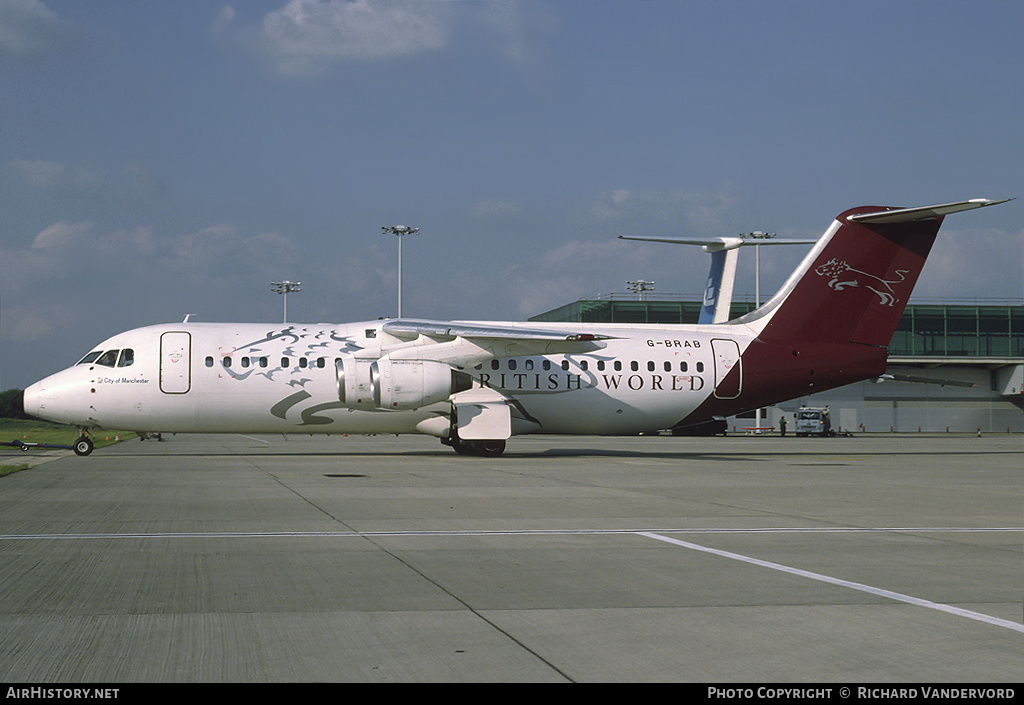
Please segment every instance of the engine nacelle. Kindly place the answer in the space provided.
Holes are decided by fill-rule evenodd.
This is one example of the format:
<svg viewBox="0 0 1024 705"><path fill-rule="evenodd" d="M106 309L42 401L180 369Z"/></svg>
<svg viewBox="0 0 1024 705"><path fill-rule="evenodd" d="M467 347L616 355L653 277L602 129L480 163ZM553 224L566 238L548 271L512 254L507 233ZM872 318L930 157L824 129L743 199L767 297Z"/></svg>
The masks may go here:
<svg viewBox="0 0 1024 705"><path fill-rule="evenodd" d="M456 393L470 389L473 381L470 375L439 362L420 360L393 360L387 356L374 360L359 359L347 354L336 362L338 396L340 401L350 408L365 409L412 410L446 399Z"/></svg>
<svg viewBox="0 0 1024 705"><path fill-rule="evenodd" d="M346 355L336 360L337 385L339 401L351 408L375 409L376 405L374 401L371 380L371 368L376 360L357 359L351 355Z"/></svg>
<svg viewBox="0 0 1024 705"><path fill-rule="evenodd" d="M374 402L378 408L393 410L412 410L443 400L456 393L470 389L473 381L470 375L439 362L419 360L394 360L386 356L371 364L371 383Z"/></svg>

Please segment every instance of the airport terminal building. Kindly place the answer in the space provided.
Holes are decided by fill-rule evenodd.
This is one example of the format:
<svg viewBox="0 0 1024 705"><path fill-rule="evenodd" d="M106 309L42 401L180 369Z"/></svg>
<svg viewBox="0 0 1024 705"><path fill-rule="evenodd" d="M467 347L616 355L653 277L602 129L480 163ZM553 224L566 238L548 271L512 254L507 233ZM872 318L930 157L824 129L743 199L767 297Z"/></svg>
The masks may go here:
<svg viewBox="0 0 1024 705"><path fill-rule="evenodd" d="M829 407L833 427L840 431L1024 433L1022 404L1024 383L1024 305L1018 302L916 303L912 300L907 306L890 345L887 378L862 382L799 398L763 410L759 427L777 427L784 413L792 423L792 415L800 406ZM530 318L534 321L652 324L697 323L701 302L648 294L641 300L634 294L611 294L593 299L576 301ZM755 426L755 413L728 419L728 431L742 432ZM729 318L736 318L754 309L754 302L733 300Z"/></svg>

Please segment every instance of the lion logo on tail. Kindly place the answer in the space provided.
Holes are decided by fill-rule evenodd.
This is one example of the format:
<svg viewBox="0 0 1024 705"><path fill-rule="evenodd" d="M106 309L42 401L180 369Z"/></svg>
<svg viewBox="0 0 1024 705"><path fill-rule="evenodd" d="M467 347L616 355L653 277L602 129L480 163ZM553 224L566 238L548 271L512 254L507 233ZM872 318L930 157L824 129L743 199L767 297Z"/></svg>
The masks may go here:
<svg viewBox="0 0 1024 705"><path fill-rule="evenodd" d="M815 269L815 273L821 276L829 278L828 286L834 290L840 291L848 287L865 287L879 296L881 305L890 306L899 301L895 295L893 287L904 281L909 270L895 270L894 275L898 278L893 280L885 280L877 276L852 268L847 262L833 258ZM861 278L866 280L863 284Z"/></svg>

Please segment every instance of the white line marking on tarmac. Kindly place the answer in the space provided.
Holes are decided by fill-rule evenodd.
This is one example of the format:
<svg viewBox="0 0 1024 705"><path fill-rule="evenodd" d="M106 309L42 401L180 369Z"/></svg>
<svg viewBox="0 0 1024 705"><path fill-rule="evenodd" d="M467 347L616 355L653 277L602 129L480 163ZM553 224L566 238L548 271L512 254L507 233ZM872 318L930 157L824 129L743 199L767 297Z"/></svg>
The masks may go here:
<svg viewBox="0 0 1024 705"><path fill-rule="evenodd" d="M731 552L711 548L662 535L666 533L707 534L774 533L981 533L1024 532L1024 527L909 527L887 528L841 527L772 528L734 529L713 528L645 530L558 529L546 530L448 530L299 532L169 532L101 534L16 534L0 535L0 541L29 540L79 540L177 538L188 539L235 538L324 538L416 537L519 536L598 535L631 534L641 536L681 547L863 592L912 605L923 607L1024 633L1024 625L980 613L895 592L800 569Z"/></svg>
<svg viewBox="0 0 1024 705"><path fill-rule="evenodd" d="M909 604L927 608L1024 633L1024 625L972 611L926 600L887 590L845 580L735 553L711 548L650 532L639 532L640 535L681 547L803 577L822 582L855 590Z"/></svg>
<svg viewBox="0 0 1024 705"><path fill-rule="evenodd" d="M261 531L239 532L158 532L136 533L59 533L37 534L0 534L0 540L37 540L41 539L70 540L146 538L254 538L258 537L307 538L336 537L341 538L422 536L457 537L471 536L532 535L604 535L627 534L639 535L660 534L737 534L763 533L767 534L832 533L1024 533L1024 527L895 527L881 528L847 527L778 527L774 528L672 528L650 529L562 529L458 530L345 531Z"/></svg>

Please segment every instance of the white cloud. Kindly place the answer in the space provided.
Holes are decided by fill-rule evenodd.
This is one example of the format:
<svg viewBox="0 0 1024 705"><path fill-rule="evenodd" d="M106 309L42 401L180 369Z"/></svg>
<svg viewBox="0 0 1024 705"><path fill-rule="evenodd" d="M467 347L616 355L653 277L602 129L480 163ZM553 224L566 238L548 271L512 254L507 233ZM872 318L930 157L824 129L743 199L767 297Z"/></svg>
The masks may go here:
<svg viewBox="0 0 1024 705"><path fill-rule="evenodd" d="M35 250L60 248L68 246L82 235L91 229L92 223L88 222L70 223L62 220L46 228L35 237L31 246Z"/></svg>
<svg viewBox="0 0 1024 705"><path fill-rule="evenodd" d="M36 161L16 159L7 163L6 168L15 178L32 187L44 190L94 190L102 186L107 175L102 171L70 166L66 164L56 162Z"/></svg>
<svg viewBox="0 0 1024 705"><path fill-rule="evenodd" d="M914 298L933 298L955 303L958 296L970 299L1017 297L1024 293L1024 230L1013 234L1000 229L955 228L944 225L926 262L914 294ZM959 294L951 296L950 291L955 289ZM1001 253L1000 257L993 257L993 253Z"/></svg>
<svg viewBox="0 0 1024 705"><path fill-rule="evenodd" d="M401 2L385 0L290 0L287 6L266 16L263 21L262 37L270 51L278 58L280 72L289 74L310 72L325 61L341 59L377 59L403 56L442 48L449 41L451 20L444 2Z"/></svg>
<svg viewBox="0 0 1024 705"><path fill-rule="evenodd" d="M33 300L23 301L8 307L4 307L0 318L3 322L4 337L11 341L19 343L30 343L48 338L74 323L75 315L67 306L51 301Z"/></svg>
<svg viewBox="0 0 1024 705"><path fill-rule="evenodd" d="M213 34L218 34L226 30L235 18L236 13L233 7L229 5L224 5L211 25L210 30Z"/></svg>
<svg viewBox="0 0 1024 705"><path fill-rule="evenodd" d="M521 67L535 66L543 52L535 40L540 35L550 32L554 23L547 12L537 6L524 7L516 0L489 0L485 2L466 2L455 0L289 0L286 6L265 16L258 31L259 43L276 64L279 73L293 76L311 74L340 62L383 60L441 51L455 44L475 47ZM234 12L227 6L214 24L214 34L218 33L234 19Z"/></svg>
<svg viewBox="0 0 1024 705"><path fill-rule="evenodd" d="M244 234L232 225L223 224L204 228L198 231L171 238L160 254L163 266L193 280L207 276L222 278L228 269L233 277L269 276L273 266L294 264L296 257L296 249L288 237L275 233Z"/></svg>
<svg viewBox="0 0 1024 705"><path fill-rule="evenodd" d="M0 4L0 52L20 56L30 55L44 52L54 48L66 28L59 16L38 0L3 0Z"/></svg>
<svg viewBox="0 0 1024 705"><path fill-rule="evenodd" d="M633 230L616 234L654 234L639 230L655 231L659 234L685 235L702 235L721 234L734 200L729 194L707 194L676 191L645 193L635 193L627 189L617 189L604 194L589 205L586 215L592 225Z"/></svg>

